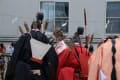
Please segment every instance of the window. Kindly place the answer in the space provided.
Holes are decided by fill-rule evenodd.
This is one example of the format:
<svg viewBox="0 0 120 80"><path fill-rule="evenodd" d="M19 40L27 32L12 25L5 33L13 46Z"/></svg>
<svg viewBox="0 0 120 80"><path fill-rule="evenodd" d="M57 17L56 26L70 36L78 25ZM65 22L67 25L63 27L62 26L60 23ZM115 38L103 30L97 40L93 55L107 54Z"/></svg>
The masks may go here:
<svg viewBox="0 0 120 80"><path fill-rule="evenodd" d="M41 1L40 4L40 8L44 15L44 20L48 19L50 23L49 22L48 28L48 32L53 32L56 27L60 27L64 32L68 32L68 26L69 22L68 24L69 20L69 3L67 2L59 2L45 1Z"/></svg>
<svg viewBox="0 0 120 80"><path fill-rule="evenodd" d="M107 25L106 29L106 33L120 33L120 2L107 2L107 6L106 19Z"/></svg>

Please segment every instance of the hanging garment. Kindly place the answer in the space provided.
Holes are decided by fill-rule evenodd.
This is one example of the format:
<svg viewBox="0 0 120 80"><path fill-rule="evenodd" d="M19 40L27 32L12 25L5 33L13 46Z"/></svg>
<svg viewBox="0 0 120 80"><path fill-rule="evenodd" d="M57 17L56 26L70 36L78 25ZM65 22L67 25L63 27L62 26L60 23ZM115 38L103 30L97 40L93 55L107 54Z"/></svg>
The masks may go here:
<svg viewBox="0 0 120 80"><path fill-rule="evenodd" d="M60 52L58 56L59 56L59 62L57 72L57 79L60 80L82 80L87 79L88 75L88 60L90 56L92 54L87 51L89 50L86 50L86 49L82 47L83 54L82 52L81 54L81 47L79 46L75 46L77 47L72 47L72 49L66 48ZM76 58L76 53L75 55L76 51L78 53L80 61L80 65L78 62ZM88 55L89 53L90 55Z"/></svg>
<svg viewBox="0 0 120 80"><path fill-rule="evenodd" d="M120 80L120 76L119 78L120 72L120 53L119 55L120 49L120 44L119 46L120 42L120 38L115 38L117 39L108 39L105 43L101 44L93 54L89 60L89 73L88 80L102 80L104 76L104 79L106 80ZM102 77L101 75L101 71L103 75ZM98 68L100 67L101 69Z"/></svg>

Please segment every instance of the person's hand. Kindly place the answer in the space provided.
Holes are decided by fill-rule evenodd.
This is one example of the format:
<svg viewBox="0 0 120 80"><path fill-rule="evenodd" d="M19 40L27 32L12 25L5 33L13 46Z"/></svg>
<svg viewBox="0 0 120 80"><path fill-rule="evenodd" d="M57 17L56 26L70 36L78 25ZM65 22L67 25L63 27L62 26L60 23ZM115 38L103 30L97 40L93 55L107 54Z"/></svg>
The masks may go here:
<svg viewBox="0 0 120 80"><path fill-rule="evenodd" d="M19 28L20 33L21 33L23 36L24 32L21 27L22 26L18 26Z"/></svg>
<svg viewBox="0 0 120 80"><path fill-rule="evenodd" d="M28 24L25 22L24 21L24 26L27 32L31 31L30 30Z"/></svg>

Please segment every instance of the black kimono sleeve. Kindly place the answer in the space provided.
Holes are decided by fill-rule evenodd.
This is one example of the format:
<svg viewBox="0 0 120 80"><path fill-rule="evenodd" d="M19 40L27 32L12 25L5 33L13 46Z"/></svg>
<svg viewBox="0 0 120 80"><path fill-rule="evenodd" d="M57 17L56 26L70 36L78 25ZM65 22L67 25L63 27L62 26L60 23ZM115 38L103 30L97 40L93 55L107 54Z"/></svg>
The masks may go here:
<svg viewBox="0 0 120 80"><path fill-rule="evenodd" d="M22 54L22 49L24 45L25 41L25 36L23 34L16 43L13 54L11 58L11 60L8 64L8 66L5 77L5 80L13 80L15 67L18 59L20 55L21 52Z"/></svg>

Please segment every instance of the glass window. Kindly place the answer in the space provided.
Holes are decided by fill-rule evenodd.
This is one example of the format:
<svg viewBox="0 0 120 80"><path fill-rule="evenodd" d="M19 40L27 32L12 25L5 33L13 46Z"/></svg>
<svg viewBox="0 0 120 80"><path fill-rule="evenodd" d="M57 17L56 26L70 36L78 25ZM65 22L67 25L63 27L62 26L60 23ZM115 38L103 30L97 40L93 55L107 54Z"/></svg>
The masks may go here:
<svg viewBox="0 0 120 80"><path fill-rule="evenodd" d="M107 6L106 19L107 25L106 29L106 33L120 33L120 2L107 2Z"/></svg>
<svg viewBox="0 0 120 80"><path fill-rule="evenodd" d="M48 19L50 23L49 23L48 27L48 31L51 32L57 27L61 27L61 28L64 32L68 32L68 28L69 16L69 3L67 2L57 2L45 1L41 1L40 6L41 11L44 13L44 20Z"/></svg>
<svg viewBox="0 0 120 80"><path fill-rule="evenodd" d="M61 28L64 32L68 32L68 25L69 19L68 21L69 11L69 6L68 2L56 2L55 7L55 27L61 27Z"/></svg>
<svg viewBox="0 0 120 80"><path fill-rule="evenodd" d="M52 2L41 2L40 5L41 11L43 12L44 16L44 20L48 19L49 21L48 27L47 31L52 32L54 29L54 3Z"/></svg>
<svg viewBox="0 0 120 80"><path fill-rule="evenodd" d="M55 28L58 27L60 27L63 31L64 32L68 32L68 19L66 18L67 19L63 18L56 18L55 21Z"/></svg>
<svg viewBox="0 0 120 80"><path fill-rule="evenodd" d="M55 17L68 17L69 16L68 11L69 13L68 2L56 2L55 7L55 14L56 12Z"/></svg>

